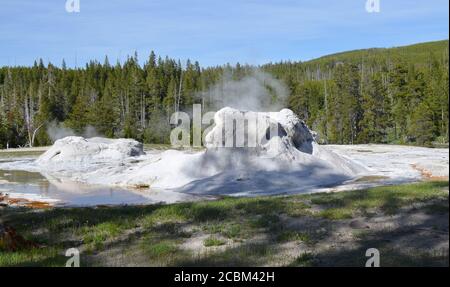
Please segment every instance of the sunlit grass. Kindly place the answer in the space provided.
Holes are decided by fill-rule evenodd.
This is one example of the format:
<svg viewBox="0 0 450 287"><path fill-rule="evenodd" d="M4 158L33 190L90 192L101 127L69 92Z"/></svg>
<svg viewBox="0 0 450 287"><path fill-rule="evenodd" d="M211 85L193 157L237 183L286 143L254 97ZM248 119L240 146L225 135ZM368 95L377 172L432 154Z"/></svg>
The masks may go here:
<svg viewBox="0 0 450 287"><path fill-rule="evenodd" d="M206 239L205 239L203 243L205 247L220 246L226 244L226 241L222 239L212 236Z"/></svg>
<svg viewBox="0 0 450 287"><path fill-rule="evenodd" d="M20 235L39 244L42 248L27 249L16 251L0 251L0 266L25 265L57 265L62 263L64 249L70 247L81 247L91 253L100 252L108 248L108 244L122 236L125 240L135 229L139 231L138 239L142 241L139 247L146 256L161 266L182 264L179 262L220 265L226 262L240 264L267 261L276 251L276 247L263 244L250 244L254 235L265 233L274 244L299 241L309 244L316 242L315 235L308 230L295 230L286 228L284 218L298 219L302 217L325 221L345 220L366 215L369 211L387 214L395 214L401 211L402 207L412 204L431 201L424 211L431 214L448 214L448 182L423 182L414 184L379 187L362 190L333 193L323 193L303 195L244 198L225 197L220 200L162 205L83 208L58 208L36 211L23 208L0 208L0 215L8 225L13 226ZM203 244L207 246L217 246L225 244L227 239L242 245L221 253L221 259L212 254L209 258L197 257L180 249L179 245L196 233L209 235ZM307 258L299 257L296 265L306 265ZM249 252L257 252L250 256Z"/></svg>

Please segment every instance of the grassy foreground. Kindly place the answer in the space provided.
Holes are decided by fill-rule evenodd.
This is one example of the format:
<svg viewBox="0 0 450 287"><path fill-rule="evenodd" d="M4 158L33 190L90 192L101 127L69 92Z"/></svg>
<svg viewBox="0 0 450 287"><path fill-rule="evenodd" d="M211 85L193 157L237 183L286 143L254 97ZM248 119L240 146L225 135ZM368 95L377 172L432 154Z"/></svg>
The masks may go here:
<svg viewBox="0 0 450 287"><path fill-rule="evenodd" d="M0 240L0 266L64 266L67 259L64 255L66 249L74 247L80 250L81 266L295 266L364 266L366 261L365 252L368 248L377 248L380 252L382 266L448 266L448 226L449 204L448 181L437 181L345 192L287 196L244 198L224 198L220 200L166 205L78 208L58 208L42 210L35 210L20 208L0 207L0 217L4 225L11 227L32 244L10 251Z"/></svg>

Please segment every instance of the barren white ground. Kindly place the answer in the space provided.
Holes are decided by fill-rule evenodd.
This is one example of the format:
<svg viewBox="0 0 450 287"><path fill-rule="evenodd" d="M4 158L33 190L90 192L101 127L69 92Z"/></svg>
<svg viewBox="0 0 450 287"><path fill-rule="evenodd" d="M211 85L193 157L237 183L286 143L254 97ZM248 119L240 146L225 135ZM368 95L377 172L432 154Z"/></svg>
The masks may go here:
<svg viewBox="0 0 450 287"><path fill-rule="evenodd" d="M132 201L127 200L114 202L112 204L131 203L175 202L195 200L216 195L246 196L303 193L326 191L339 191L379 185L385 185L419 181L425 179L423 175L448 178L449 172L449 149L444 149L391 145L330 145L322 147L367 168L355 176L346 176L324 172L319 166L316 170L298 169L294 172L281 168L268 165L262 170L251 172L251 163L241 161L242 169L227 170L219 173L211 169L207 170L211 175L207 177L201 176L196 179L195 175L200 173L201 165L199 160L205 151L173 151L148 150L146 155L123 160L118 164L111 165L88 172L60 172L58 177L46 174L35 165L35 157L2 159L2 152L0 152L0 170L23 170L42 173L53 187L66 195L54 197L51 193L25 193L15 187L23 184L4 179L0 180L0 192L7 193L12 197L43 201L53 203L60 201L69 205L76 194L87 194L91 190L95 191L100 187L120 183L123 192L127 191L136 196ZM133 188L131 184L138 183L137 179L144 178L150 168L168 176L166 179L162 178L159 184L163 186L181 186L174 188ZM105 203L101 195L89 198L89 202L85 201L80 205L93 205ZM184 162L190 162L192 169L182 174L177 166ZM171 182L172 178L177 178L177 182ZM126 182L130 183L128 187L123 187ZM87 183L79 186L79 181ZM228 158L230 162L237 158ZM25 183L33 185L38 183ZM180 174L170 174L175 172Z"/></svg>

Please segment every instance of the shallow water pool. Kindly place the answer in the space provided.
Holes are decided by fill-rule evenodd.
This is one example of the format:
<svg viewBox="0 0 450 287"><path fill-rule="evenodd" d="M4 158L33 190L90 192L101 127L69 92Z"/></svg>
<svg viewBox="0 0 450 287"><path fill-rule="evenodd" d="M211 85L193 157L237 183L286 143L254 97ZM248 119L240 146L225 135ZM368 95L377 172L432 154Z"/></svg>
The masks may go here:
<svg viewBox="0 0 450 287"><path fill-rule="evenodd" d="M32 172L16 170L0 170L0 192L9 194L12 198L16 197L35 200L49 201L53 202L57 205L72 206L118 205L131 204L145 204L158 202L157 191L145 190L133 190L117 187L94 185L89 185L77 182L60 180L60 179L50 179L38 172Z"/></svg>

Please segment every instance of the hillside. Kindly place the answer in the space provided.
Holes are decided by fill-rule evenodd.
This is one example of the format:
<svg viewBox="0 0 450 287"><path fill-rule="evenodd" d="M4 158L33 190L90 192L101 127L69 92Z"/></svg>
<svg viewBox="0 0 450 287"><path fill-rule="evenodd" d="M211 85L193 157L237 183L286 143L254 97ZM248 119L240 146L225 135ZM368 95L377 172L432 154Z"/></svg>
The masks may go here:
<svg viewBox="0 0 450 287"><path fill-rule="evenodd" d="M428 145L432 142L448 142L448 40L444 40L391 48L375 48L338 53L305 62L283 62L264 65L263 69L285 82L289 86L290 94L287 105L303 118L314 130L318 131L325 143L394 143Z"/></svg>
<svg viewBox="0 0 450 287"><path fill-rule="evenodd" d="M373 48L349 51L332 54L308 61L303 63L306 64L317 65L317 64L325 66L340 62L351 63L360 63L362 59L365 62L371 62L373 63L381 61L386 61L400 58L404 61L409 62L414 62L418 64L425 64L429 62L432 57L439 57L439 56L448 58L449 40L443 40L441 41L437 41L421 43L405 46L386 48Z"/></svg>

